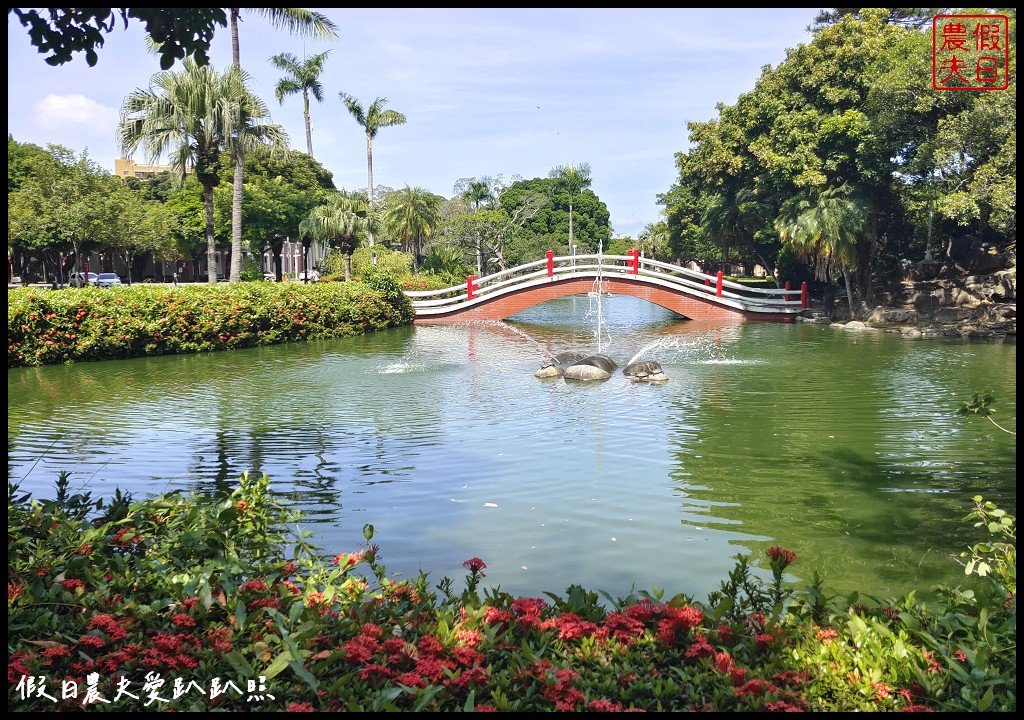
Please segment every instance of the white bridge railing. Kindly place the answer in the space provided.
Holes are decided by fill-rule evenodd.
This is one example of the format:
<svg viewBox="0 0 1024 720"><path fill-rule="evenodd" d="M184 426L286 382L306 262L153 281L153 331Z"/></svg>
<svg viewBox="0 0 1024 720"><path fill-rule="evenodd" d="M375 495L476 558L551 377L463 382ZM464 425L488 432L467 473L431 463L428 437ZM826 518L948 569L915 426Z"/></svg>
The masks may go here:
<svg viewBox="0 0 1024 720"><path fill-rule="evenodd" d="M612 278L657 286L746 313L798 314L808 307L806 284L801 288L756 288L722 278L721 273L710 275L672 264L640 257L637 250L628 255L592 254L568 256L554 256L550 251L546 258L482 277L469 276L465 283L437 290L405 291L405 295L410 298L417 316L441 315L487 302L508 293L570 279L593 279L597 292L599 280Z"/></svg>

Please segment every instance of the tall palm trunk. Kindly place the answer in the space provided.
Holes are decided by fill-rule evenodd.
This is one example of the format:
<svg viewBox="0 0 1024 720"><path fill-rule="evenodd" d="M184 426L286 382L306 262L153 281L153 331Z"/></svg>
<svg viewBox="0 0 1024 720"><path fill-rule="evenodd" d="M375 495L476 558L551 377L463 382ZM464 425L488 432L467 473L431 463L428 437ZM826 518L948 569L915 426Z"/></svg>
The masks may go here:
<svg viewBox="0 0 1024 720"><path fill-rule="evenodd" d="M203 183L203 194L205 210L205 221L207 241L207 249L208 283L216 284L217 280L218 259L214 229L214 186Z"/></svg>
<svg viewBox="0 0 1024 720"><path fill-rule="evenodd" d="M307 148L310 158L313 158L313 151L311 131L312 130L310 113L309 108L309 104L308 93L304 93L303 97L304 101L304 114L305 128L307 144Z"/></svg>
<svg viewBox="0 0 1024 720"><path fill-rule="evenodd" d="M233 154L235 165L233 179L231 236L231 263L229 280L232 284L241 281L242 254L242 205L245 161L243 149L240 145ZM231 8L230 19L233 66L241 72L238 28L238 19L241 8Z"/></svg>

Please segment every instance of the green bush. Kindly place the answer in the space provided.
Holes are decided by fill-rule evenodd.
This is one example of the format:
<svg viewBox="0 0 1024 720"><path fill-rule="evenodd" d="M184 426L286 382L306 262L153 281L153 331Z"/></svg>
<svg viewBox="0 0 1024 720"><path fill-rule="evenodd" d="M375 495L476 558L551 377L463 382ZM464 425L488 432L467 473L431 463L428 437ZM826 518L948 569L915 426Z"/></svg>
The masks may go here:
<svg viewBox="0 0 1024 720"><path fill-rule="evenodd" d="M268 478L245 475L229 493L207 496L174 493L137 502L119 495L107 504L69 491L63 474L54 500L38 502L9 485L9 711L192 711L590 711L1015 711L1015 572L1006 567L1015 538L1015 519L977 497L971 517L996 537L969 549L971 588L958 588L933 610L907 598L874 602L831 598L819 587L793 588L783 578L797 556L785 548L771 547L759 561L743 556L719 593L702 604L682 595L666 599L658 589L617 599L573 585L563 594L521 598L483 587L486 562L469 557L462 590L446 577L433 587L425 573L411 580L389 579L369 524L364 527L365 546L327 555L290 530L299 519L273 499Z"/></svg>
<svg viewBox="0 0 1024 720"><path fill-rule="evenodd" d="M214 351L316 339L349 336L412 323L413 311L408 299L383 281L377 285L389 294L364 283L248 283L208 285L142 285L50 291L31 288L8 290L8 368L15 367Z"/></svg>

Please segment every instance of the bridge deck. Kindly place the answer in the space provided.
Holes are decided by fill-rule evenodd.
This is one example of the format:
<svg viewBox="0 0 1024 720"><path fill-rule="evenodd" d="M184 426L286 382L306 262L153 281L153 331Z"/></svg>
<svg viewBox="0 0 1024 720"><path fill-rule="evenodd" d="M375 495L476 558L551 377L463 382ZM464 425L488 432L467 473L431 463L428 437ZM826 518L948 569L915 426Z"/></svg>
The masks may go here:
<svg viewBox="0 0 1024 720"><path fill-rule="evenodd" d="M727 322L750 320L791 322L807 307L806 290L787 290L783 288L755 288L667 263L640 258L635 255L623 256L599 254L557 258L550 254L547 258L481 278L469 277L466 284L434 291L410 291L405 294L413 300L416 324L459 322L477 320L501 320L529 307L555 298L598 291L642 298L692 320Z"/></svg>

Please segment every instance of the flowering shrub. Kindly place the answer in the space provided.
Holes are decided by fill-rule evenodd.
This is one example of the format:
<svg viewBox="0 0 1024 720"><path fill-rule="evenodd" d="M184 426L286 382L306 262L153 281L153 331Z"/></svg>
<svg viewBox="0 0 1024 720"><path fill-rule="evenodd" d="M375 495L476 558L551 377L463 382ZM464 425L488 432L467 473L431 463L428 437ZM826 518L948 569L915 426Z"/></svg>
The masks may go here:
<svg viewBox="0 0 1024 720"><path fill-rule="evenodd" d="M159 355L207 352L322 338L350 336L411 323L414 310L395 279L379 271L371 283L242 283L227 285L139 285L52 291L23 287L8 291L8 368L15 367Z"/></svg>
<svg viewBox="0 0 1024 720"><path fill-rule="evenodd" d="M573 585L564 593L518 599L497 590L477 591L487 565L479 556L466 560L465 590L458 594L447 577L432 589L425 574L401 582L388 577L370 525L363 526L366 546L328 555L288 532L297 519L272 498L269 478L244 475L232 492L211 498L174 493L137 502L118 494L109 504L67 491L67 475L59 477L56 500L36 501L9 485L8 605L9 711L232 711L589 711L971 711L1015 709L1015 592L1005 587L1006 542L992 555L983 544L974 547L993 571L964 576L976 585L949 592L947 602L932 610L907 599L880 601L823 599L822 588L790 589L779 578L798 557L787 548L769 547L761 559L745 558L710 602L643 592L615 600ZM996 531L1015 533L1015 520L1000 512ZM772 579L754 578L758 562L766 562ZM979 500L974 519L996 511Z"/></svg>

